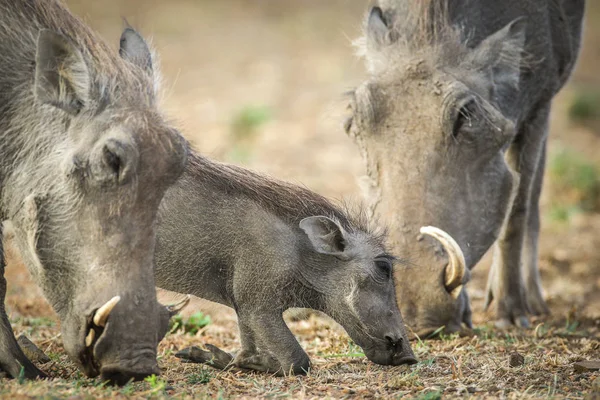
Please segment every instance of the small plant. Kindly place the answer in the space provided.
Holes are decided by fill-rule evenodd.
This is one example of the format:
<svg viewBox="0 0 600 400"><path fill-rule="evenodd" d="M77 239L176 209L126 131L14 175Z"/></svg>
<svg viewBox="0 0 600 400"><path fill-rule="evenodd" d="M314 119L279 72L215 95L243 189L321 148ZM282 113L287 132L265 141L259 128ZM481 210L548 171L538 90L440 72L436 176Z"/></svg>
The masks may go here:
<svg viewBox="0 0 600 400"><path fill-rule="evenodd" d="M170 326L170 333L174 333L180 331L191 335L195 335L198 331L207 326L211 323L211 317L201 312L193 313L187 320L184 320L183 316L179 314L175 316L171 319Z"/></svg>
<svg viewBox="0 0 600 400"><path fill-rule="evenodd" d="M25 369L22 365L18 375L17 380L20 386L24 384L26 380L25 379Z"/></svg>
<svg viewBox="0 0 600 400"><path fill-rule="evenodd" d="M577 93L569 107L568 112L569 117L572 121L579 122L586 122L591 120L600 118L600 92L594 91L581 91Z"/></svg>
<svg viewBox="0 0 600 400"><path fill-rule="evenodd" d="M459 337L459 333L456 332L452 333L448 333L440 332L439 336L440 340L445 341L451 341L456 339Z"/></svg>
<svg viewBox="0 0 600 400"><path fill-rule="evenodd" d="M56 325L56 321L54 319L47 317L20 317L11 321L16 324L21 324L26 327L35 327L33 328L42 327L53 327Z"/></svg>
<svg viewBox="0 0 600 400"><path fill-rule="evenodd" d="M433 338L439 335L441 336L445 329L445 325L444 325L438 328L433 332L427 336L426 335L426 339Z"/></svg>
<svg viewBox="0 0 600 400"><path fill-rule="evenodd" d="M598 167L584 159L573 151L567 150L562 150L554 155L551 160L549 167L553 197L552 195L553 202L550 216L557 221L568 221L572 215L582 212L592 212L600 210L600 172Z"/></svg>
<svg viewBox="0 0 600 400"><path fill-rule="evenodd" d="M567 313L566 317L565 328L568 333L575 333L580 324L578 320L577 321L577 316L576 311L573 309Z"/></svg>
<svg viewBox="0 0 600 400"><path fill-rule="evenodd" d="M134 394L135 390L135 387L132 382L129 382L123 386L120 391L120 393L126 396L130 396Z"/></svg>
<svg viewBox="0 0 600 400"><path fill-rule="evenodd" d="M430 358L418 362L417 365L417 369L419 369L423 367L429 367L436 363L436 359L434 358Z"/></svg>
<svg viewBox="0 0 600 400"><path fill-rule="evenodd" d="M561 223L567 222L576 215L582 213L583 211L579 206L575 206L554 205L549 211L549 215L551 219L558 222L563 222Z"/></svg>
<svg viewBox="0 0 600 400"><path fill-rule="evenodd" d="M206 370L203 370L198 373L189 375L187 379L187 383L192 385L197 384L205 384L209 383L212 378L212 375L210 371Z"/></svg>
<svg viewBox="0 0 600 400"><path fill-rule="evenodd" d="M442 398L442 392L438 390L432 390L434 391L429 391L425 393L421 393L417 398L419 400L441 400Z"/></svg>
<svg viewBox="0 0 600 400"><path fill-rule="evenodd" d="M144 381L148 383L151 389L151 394L161 393L165 391L166 386L166 382L164 380L160 379L155 375L154 374L145 378Z"/></svg>
<svg viewBox="0 0 600 400"><path fill-rule="evenodd" d="M251 158L251 150L253 143L257 136L260 128L272 118L271 110L265 106L246 106L236 113L232 119L230 132L231 144L230 149L226 156L228 160L235 162L247 163Z"/></svg>
<svg viewBox="0 0 600 400"><path fill-rule="evenodd" d="M231 124L231 132L233 140L236 142L251 138L256 135L258 129L271 119L271 110L265 106L248 106L243 108L235 114Z"/></svg>
<svg viewBox="0 0 600 400"><path fill-rule="evenodd" d="M403 375L392 376L388 381L386 386L392 389L405 389L410 388L416 386L422 386L423 384L418 375L418 369L413 369L410 373Z"/></svg>
<svg viewBox="0 0 600 400"><path fill-rule="evenodd" d="M327 355L324 357L330 358L345 357L349 357L353 358L358 357L365 357L365 355L361 348L352 341L349 341L348 344L347 351L342 353L336 353Z"/></svg>

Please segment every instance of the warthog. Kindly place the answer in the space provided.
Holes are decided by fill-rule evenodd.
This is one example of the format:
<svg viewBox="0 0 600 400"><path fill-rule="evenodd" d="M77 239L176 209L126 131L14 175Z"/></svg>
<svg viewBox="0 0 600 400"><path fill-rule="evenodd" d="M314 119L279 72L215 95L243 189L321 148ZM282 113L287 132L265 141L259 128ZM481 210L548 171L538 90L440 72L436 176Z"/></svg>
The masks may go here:
<svg viewBox="0 0 600 400"><path fill-rule="evenodd" d="M374 7L367 19L364 36L359 45L370 75L352 94L351 107L352 115L344 127L361 149L366 163L368 176L366 184L373 212L390 223L391 247L395 253L409 256L410 262L396 270L397 298L407 325L418 334L426 334L443 325L448 332L458 330L463 322L471 326L470 306L464 286L470 279L470 270L496 241L494 262L489 275L486 307L494 300L498 326L528 325L528 315L548 312L540 288L538 268L539 199L544 169L550 102L571 74L579 48L584 0L532 0L510 1L380 0L380 7ZM447 246L419 234L419 226L433 225L447 232L456 242L447 241Z"/></svg>
<svg viewBox="0 0 600 400"><path fill-rule="evenodd" d="M159 212L156 253L156 282L160 288L190 294L235 308L238 318L242 348L235 358L213 347L208 354L196 348L179 353L181 357L202 362L213 360L213 365L222 368L232 365L242 368L270 372L303 374L310 368L309 359L285 323L282 314L286 309L294 307L316 309L330 316L344 327L352 339L363 348L367 357L376 363L397 365L416 362L406 335L400 312L396 304L392 272L393 258L386 252L382 236L370 232L364 220L350 215L324 198L304 188L261 176L245 169L214 162L192 153L188 167L180 180L167 191Z"/></svg>
<svg viewBox="0 0 600 400"><path fill-rule="evenodd" d="M86 374L119 383L159 372L156 360L156 345L167 330L169 313L157 303L153 274L155 218L165 190L181 175L187 156L187 143L162 117L155 103L155 81L151 54L144 40L132 29L124 31L119 56L58 1L0 0L0 147L1 217L13 224L17 246L29 270L60 318L63 343L68 354ZM16 378L22 369L26 378L44 376L23 354L14 337L3 305L6 290L4 257L0 257L0 297L0 368Z"/></svg>

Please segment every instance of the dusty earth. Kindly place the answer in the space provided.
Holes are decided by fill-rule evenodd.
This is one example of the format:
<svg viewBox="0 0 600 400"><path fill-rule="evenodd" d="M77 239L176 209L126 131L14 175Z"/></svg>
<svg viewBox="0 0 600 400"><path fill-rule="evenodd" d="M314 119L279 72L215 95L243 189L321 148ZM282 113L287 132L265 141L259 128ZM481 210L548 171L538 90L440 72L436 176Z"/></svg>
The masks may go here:
<svg viewBox="0 0 600 400"><path fill-rule="evenodd" d="M273 377L262 374L214 371L208 367L182 363L173 354L177 349L210 342L230 351L239 345L235 318L229 309L195 300L186 310L186 316L202 309L214 322L194 335L177 333L168 335L159 348L162 377L113 389L96 380L83 378L63 352L56 316L40 294L14 251L9 251L7 308L16 334L26 333L50 358L50 362L38 365L52 377L47 382L24 382L0 378L0 396L8 398L179 397L283 397L304 398L327 397L411 397L434 399L442 397L565 398L600 398L599 372L575 372L573 364L579 360L600 360L600 207L582 213L569 202L579 195L549 172L542 201L544 219L540 261L546 297L553 315L533 320L535 329L498 331L491 324L492 316L482 310L489 256L475 270L475 279L469 286L476 330L413 344L420 363L412 367L381 367L368 362L339 326L325 317L312 315L308 320L289 323L315 365L309 377ZM350 41L359 35L366 0L255 0L185 1L136 0L70 1L69 6L116 46L124 17L151 38L161 58L165 109L201 153L302 184L330 197L360 199L358 180L364 169L356 148L340 129L345 107L343 93L364 78L363 64L354 56ZM600 57L600 4L590 0L583 52L575 76L556 101L552 118L550 156L567 152L593 168L600 169L600 131L598 122L574 124L568 110L583 91L600 93L600 78L597 67ZM524 356L523 364L511 367L509 361L513 352ZM160 294L165 301L176 297Z"/></svg>

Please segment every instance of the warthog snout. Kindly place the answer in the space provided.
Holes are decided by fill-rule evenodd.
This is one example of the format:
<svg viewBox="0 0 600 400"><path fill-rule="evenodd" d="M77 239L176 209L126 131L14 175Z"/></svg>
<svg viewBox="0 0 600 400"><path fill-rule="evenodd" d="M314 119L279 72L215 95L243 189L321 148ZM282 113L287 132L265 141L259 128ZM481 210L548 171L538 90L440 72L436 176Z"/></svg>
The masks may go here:
<svg viewBox="0 0 600 400"><path fill-rule="evenodd" d="M466 265L465 258L461 249L454 238L446 232L438 228L430 226L420 228L420 234L416 239L416 248L419 254L415 259L422 271L415 279L407 279L406 273L412 272L406 268L399 268L396 272L396 282L398 303L407 325L415 336L424 338L435 332L454 332L460 330L463 323L471 328L471 318L467 295L464 286L470 277L470 272Z"/></svg>
<svg viewBox="0 0 600 400"><path fill-rule="evenodd" d="M156 361L156 345L164 336L167 332L170 318L186 306L190 300L189 296L174 304L166 306L156 303L159 312L154 314L143 312L143 307L139 306L141 321L125 316L131 314L126 308L136 307L135 302L131 304L121 304L123 296L114 296L109 300L90 314L86 319L84 347L78 342L79 357L88 376L101 376L102 381L107 381L113 384L122 385L131 380L140 380L147 376L161 374ZM156 322L158 337L151 337L144 334L145 328L154 324L153 318L145 318L149 315L158 315ZM115 338L117 334L123 336L119 329L127 329L125 336L130 341L126 342Z"/></svg>
<svg viewBox="0 0 600 400"><path fill-rule="evenodd" d="M371 347L365 347L364 350L368 359L375 363L382 365L400 365L407 364L411 365L417 363L417 360L410 346L408 339L404 333L398 332L385 334L385 339L379 343Z"/></svg>
<svg viewBox="0 0 600 400"><path fill-rule="evenodd" d="M147 376L160 373L156 359L156 346L167 331L170 317L181 309L186 303L166 307L151 299L145 299L140 292L133 294L124 292L120 295L113 296L99 305L91 308L91 312L84 313L86 317L77 324L67 324L63 326L63 332L65 348L70 355L79 362L86 375L93 377L100 375L102 380L114 384L122 385L131 380L140 380Z"/></svg>

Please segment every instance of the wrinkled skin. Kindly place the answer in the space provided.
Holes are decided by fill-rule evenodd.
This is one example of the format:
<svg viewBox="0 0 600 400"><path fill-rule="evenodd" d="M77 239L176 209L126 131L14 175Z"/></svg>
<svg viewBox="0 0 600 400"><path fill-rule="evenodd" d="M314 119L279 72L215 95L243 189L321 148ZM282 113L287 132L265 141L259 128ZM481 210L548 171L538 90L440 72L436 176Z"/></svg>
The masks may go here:
<svg viewBox="0 0 600 400"><path fill-rule="evenodd" d="M362 47L370 77L352 93L351 114L345 129L360 147L367 165L367 189L373 212L381 220L390 224L390 241L394 254L406 255L406 262L395 270L398 301L407 324L418 336L424 336L443 326L449 332L460 330L462 322L471 327L471 311L464 286L470 279L469 271L495 243L495 258L488 285L488 305L494 300L498 325L528 325L528 315L548 312L541 293L537 263L537 241L539 229L538 203L544 166L548 116L552 98L566 81L573 67L579 46L583 1L555 1L556 7L540 0L509 2L449 2L446 13L439 6L442 2L414 2L399 0L382 0L368 15ZM452 236L462 250L467 268L459 277L449 269L447 251L436 240L419 234L420 226L436 226ZM435 35L426 27L437 26Z"/></svg>
<svg viewBox="0 0 600 400"><path fill-rule="evenodd" d="M166 332L170 311L158 304L152 271L155 236L155 218L164 192L181 174L187 158L187 145L184 139L165 122L155 104L154 80L151 55L145 41L131 28L124 32L119 56L60 4L52 0L44 2L6 1L0 2L0 143L1 217L12 225L19 250L29 270L60 318L63 344L68 354L85 374L120 384L159 372L156 357L156 346ZM44 375L26 359L15 341L3 306L0 310L0 367L16 378L23 365L26 379ZM105 304L116 297L118 301L104 315L102 324L93 321ZM6 288L2 277L0 295L4 299ZM4 274L4 260L1 256L0 273Z"/></svg>
<svg viewBox="0 0 600 400"><path fill-rule="evenodd" d="M194 348L179 352L179 357L221 368L235 367L279 374L304 374L310 369L310 360L284 321L282 313L289 308L309 308L324 312L340 324L373 362L386 365L412 364L416 362L396 302L392 271L392 258L386 252L381 239L322 197L303 188L267 178L237 167L216 163L192 153L188 167L182 177L165 195L160 211L156 253L156 283L161 288L182 293L187 293L234 308L237 314L242 348L234 357L213 347L209 352ZM215 365L209 362L214 358L220 360Z"/></svg>

